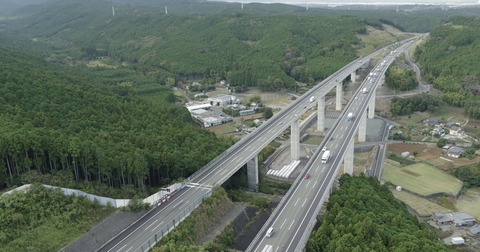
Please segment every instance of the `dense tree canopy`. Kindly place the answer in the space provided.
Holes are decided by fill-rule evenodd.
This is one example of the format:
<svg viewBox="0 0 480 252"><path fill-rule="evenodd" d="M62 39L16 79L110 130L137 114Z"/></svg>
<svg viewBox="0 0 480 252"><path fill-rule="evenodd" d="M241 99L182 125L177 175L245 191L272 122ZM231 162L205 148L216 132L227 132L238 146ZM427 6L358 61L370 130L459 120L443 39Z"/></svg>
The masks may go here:
<svg viewBox="0 0 480 252"><path fill-rule="evenodd" d="M389 88L394 90L405 91L414 89L419 86L418 85L418 81L416 79L415 73L413 70L409 69L403 69L395 65L391 65L388 69L385 76L386 80L386 84Z"/></svg>
<svg viewBox="0 0 480 252"><path fill-rule="evenodd" d="M165 14L156 9L145 9L119 4L116 16L112 18L108 5L76 0L68 0L30 10L24 18L8 22L7 30L10 34L21 35L52 46L57 50L47 56L49 60L67 63L82 62L106 56L157 78L162 78L166 72L188 78L210 78L214 80L227 79L228 83L234 86L250 86L257 85L267 90L277 90L281 88L292 88L295 80L310 83L326 77L347 63L356 58L356 48L361 47L361 41L356 35L364 33L366 24L381 27L379 20L347 16L293 15L289 14L265 15L255 15L248 12L195 15ZM59 13L52 17L51 12Z"/></svg>
<svg viewBox="0 0 480 252"><path fill-rule="evenodd" d="M474 165L456 168L453 172L454 175L459 179L464 182L464 186L467 187L479 187L480 185L480 164L474 164Z"/></svg>
<svg viewBox="0 0 480 252"><path fill-rule="evenodd" d="M437 97L432 95L418 94L413 96L405 97L396 97L392 99L390 109L391 112L394 116L399 115L407 115L417 111L422 112L428 111L429 112L433 112L437 111L442 104L442 101Z"/></svg>
<svg viewBox="0 0 480 252"><path fill-rule="evenodd" d="M451 19L449 23L438 27L433 30L425 44L417 49L415 54L418 59L422 69L422 75L437 88L444 91L443 100L455 106L464 107L467 114L473 118L480 119L480 87L479 83L480 73L480 65L478 61L480 54L478 48L480 45L480 20L472 18L462 17L456 17Z"/></svg>
<svg viewBox="0 0 480 252"><path fill-rule="evenodd" d="M340 190L335 190L329 199L327 211L323 217L321 226L313 233L306 246L307 251L448 251L446 247L437 241L431 232L412 215L407 210L404 204L397 201L387 187L381 186L375 178L354 177L347 174L340 177Z"/></svg>
<svg viewBox="0 0 480 252"><path fill-rule="evenodd" d="M128 184L143 188L144 184L157 185L176 179L188 176L225 149L227 145L219 142L214 135L197 127L193 122L187 110L172 103L175 99L171 91L158 85L156 103L151 103L139 98L133 89L128 92L119 92L123 85L102 83L104 72L97 74L80 67L72 69L50 65L38 60L2 47L0 51L0 128L0 184L13 183L25 172L36 170L42 173L48 173L58 170L70 170L72 178L76 181L96 181L105 183L111 186L123 186ZM112 71L120 73L120 68Z"/></svg>

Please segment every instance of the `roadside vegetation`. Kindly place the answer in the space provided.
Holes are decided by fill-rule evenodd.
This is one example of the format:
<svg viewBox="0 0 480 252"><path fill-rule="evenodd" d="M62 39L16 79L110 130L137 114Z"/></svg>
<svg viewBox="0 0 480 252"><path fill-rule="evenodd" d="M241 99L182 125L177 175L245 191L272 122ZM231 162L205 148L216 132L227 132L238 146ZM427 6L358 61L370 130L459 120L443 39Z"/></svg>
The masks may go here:
<svg viewBox="0 0 480 252"><path fill-rule="evenodd" d="M406 91L414 89L418 87L418 81L416 80L415 71L408 69L403 69L395 65L391 65L388 69L385 75L387 87L393 90Z"/></svg>
<svg viewBox="0 0 480 252"><path fill-rule="evenodd" d="M422 251L450 251L438 241L432 233L412 215L408 212L404 204L396 200L386 186L381 186L375 178L367 178L363 176L355 177L345 174L340 179L340 188L334 191L329 199L326 212L323 216L321 225L313 233L308 241L306 248L307 251L409 251L417 250Z"/></svg>
<svg viewBox="0 0 480 252"><path fill-rule="evenodd" d="M66 196L59 190L51 190L35 184L27 193L16 193L9 195L5 195L0 198L0 246L2 251L57 251L88 231L91 227L114 211L112 207L105 207L101 206L97 203L93 203L82 197Z"/></svg>
<svg viewBox="0 0 480 252"><path fill-rule="evenodd" d="M181 223L158 244L154 247L152 251L172 252L183 251L226 251L233 246L236 238L232 227L232 223L227 224L220 234L216 235L212 241L202 245L200 242L222 219L234 206L234 204L239 203L258 207L261 211L269 205L270 200L263 196L251 194L236 190L231 190L227 191L221 187L214 189L212 196L208 198Z"/></svg>

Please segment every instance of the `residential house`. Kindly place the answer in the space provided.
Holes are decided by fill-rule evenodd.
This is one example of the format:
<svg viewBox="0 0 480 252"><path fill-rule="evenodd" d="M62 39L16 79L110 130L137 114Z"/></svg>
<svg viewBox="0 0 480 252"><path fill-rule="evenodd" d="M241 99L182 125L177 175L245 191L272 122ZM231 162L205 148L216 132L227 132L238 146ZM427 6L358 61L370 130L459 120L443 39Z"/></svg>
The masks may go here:
<svg viewBox="0 0 480 252"><path fill-rule="evenodd" d="M442 213L434 213L432 217L432 220L436 222L437 225L443 225L447 224L451 222L451 219L446 216Z"/></svg>
<svg viewBox="0 0 480 252"><path fill-rule="evenodd" d="M470 226L475 224L476 220L474 217L464 212L455 212L445 215L448 217L452 220L452 224L455 226Z"/></svg>
<svg viewBox="0 0 480 252"><path fill-rule="evenodd" d="M455 126L461 127L460 126L462 125L460 123L456 122L447 122L446 126L450 128L450 127Z"/></svg>
<svg viewBox="0 0 480 252"><path fill-rule="evenodd" d="M452 146L453 145L447 144L443 146L442 149L444 151L448 151Z"/></svg>
<svg viewBox="0 0 480 252"><path fill-rule="evenodd" d="M456 143L454 144L458 147L467 148L472 146L472 143L464 142L466 143L461 142L463 143Z"/></svg>
<svg viewBox="0 0 480 252"><path fill-rule="evenodd" d="M456 158L460 158L461 155L464 151L464 149L459 147L453 147L449 149L448 148L447 155L450 157Z"/></svg>
<svg viewBox="0 0 480 252"><path fill-rule="evenodd" d="M477 224L469 228L467 234L472 237L476 237L480 236L480 225Z"/></svg>
<svg viewBox="0 0 480 252"><path fill-rule="evenodd" d="M439 120L435 118L429 118L425 120L424 123L429 126L434 126L438 124L439 122Z"/></svg>
<svg viewBox="0 0 480 252"><path fill-rule="evenodd" d="M451 223L455 226L470 226L475 224L476 220L474 217L464 212L454 212L445 214L441 213L434 213L432 216L432 220L436 222L439 225L443 225ZM476 229L472 230L476 232Z"/></svg>
<svg viewBox="0 0 480 252"><path fill-rule="evenodd" d="M463 131L462 128L461 128L457 126L452 126L450 129L450 130L449 134L453 136L461 136L463 135Z"/></svg>

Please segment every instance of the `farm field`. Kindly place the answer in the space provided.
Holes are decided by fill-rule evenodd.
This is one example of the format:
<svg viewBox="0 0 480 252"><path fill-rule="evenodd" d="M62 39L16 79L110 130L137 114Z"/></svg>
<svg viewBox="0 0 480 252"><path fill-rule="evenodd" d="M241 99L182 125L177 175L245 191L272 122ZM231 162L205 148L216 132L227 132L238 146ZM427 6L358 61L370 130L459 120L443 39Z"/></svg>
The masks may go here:
<svg viewBox="0 0 480 252"><path fill-rule="evenodd" d="M456 195L460 190L462 186L462 182L454 177L426 163L420 163L402 167L396 166L388 161L384 171L384 180L389 181L395 185L399 185L408 190L425 196L441 192L452 195Z"/></svg>
<svg viewBox="0 0 480 252"><path fill-rule="evenodd" d="M434 159L440 157L442 151L435 145L417 144L397 143L393 143L395 144L389 144L388 147L388 151L395 153L399 157L401 153L405 151L409 151L411 154L416 151L417 153L415 159L418 160L424 161Z"/></svg>
<svg viewBox="0 0 480 252"><path fill-rule="evenodd" d="M411 208L415 210L418 215L422 217L427 217L431 215L436 212L449 212L454 211L447 208L441 206L426 199L412 194L405 191L398 191L391 189L392 192L395 198L400 200Z"/></svg>
<svg viewBox="0 0 480 252"><path fill-rule="evenodd" d="M464 211L470 214L476 218L478 221L480 218L480 188L472 188L474 189L470 189L463 195L457 200L455 205L459 211Z"/></svg>
<svg viewBox="0 0 480 252"><path fill-rule="evenodd" d="M213 127L207 128L210 131L214 132L216 136L221 136L234 133L237 133L235 125L231 123L226 124L218 125Z"/></svg>

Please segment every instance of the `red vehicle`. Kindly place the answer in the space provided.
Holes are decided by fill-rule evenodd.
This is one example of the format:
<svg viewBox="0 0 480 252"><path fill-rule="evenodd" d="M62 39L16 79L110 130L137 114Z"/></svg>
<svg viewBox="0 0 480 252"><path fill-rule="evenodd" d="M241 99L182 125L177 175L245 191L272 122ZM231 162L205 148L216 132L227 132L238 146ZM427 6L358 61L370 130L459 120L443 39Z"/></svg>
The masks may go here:
<svg viewBox="0 0 480 252"><path fill-rule="evenodd" d="M309 179L310 178L310 174L308 173L306 173L304 177L304 179Z"/></svg>

